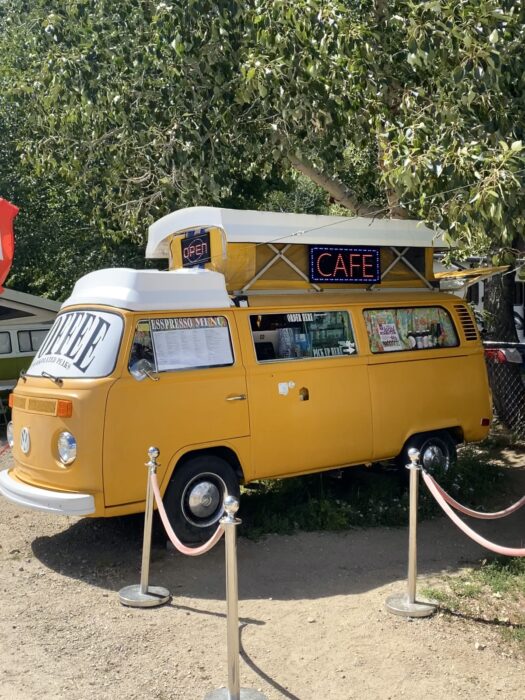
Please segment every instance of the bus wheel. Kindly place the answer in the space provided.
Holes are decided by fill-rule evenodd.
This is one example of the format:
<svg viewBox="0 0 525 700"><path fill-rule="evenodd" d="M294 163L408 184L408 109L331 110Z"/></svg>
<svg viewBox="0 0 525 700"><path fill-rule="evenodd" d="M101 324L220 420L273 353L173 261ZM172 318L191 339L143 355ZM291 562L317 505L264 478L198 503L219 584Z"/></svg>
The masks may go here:
<svg viewBox="0 0 525 700"><path fill-rule="evenodd" d="M408 454L408 449L415 448L420 452L420 462L424 469L433 475L446 473L454 467L457 460L457 453L455 443L447 431L440 431L435 433L427 433L414 436L408 440L401 456L402 466L409 464L410 460Z"/></svg>
<svg viewBox="0 0 525 700"><path fill-rule="evenodd" d="M188 460L175 469L164 497L164 503L171 525L177 536L184 544L199 544L206 541L214 533L223 514L223 503L226 493L238 499L240 495L239 482L230 464L221 458L210 455L199 455Z"/></svg>

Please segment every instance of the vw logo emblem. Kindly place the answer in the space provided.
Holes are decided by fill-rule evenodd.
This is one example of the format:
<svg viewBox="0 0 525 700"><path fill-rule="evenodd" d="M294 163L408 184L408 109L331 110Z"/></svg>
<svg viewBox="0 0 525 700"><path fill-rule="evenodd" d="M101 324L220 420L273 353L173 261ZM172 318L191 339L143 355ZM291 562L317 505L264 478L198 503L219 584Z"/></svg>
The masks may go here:
<svg viewBox="0 0 525 700"><path fill-rule="evenodd" d="M20 434L20 446L23 453L27 455L29 453L31 444L30 443L30 435L28 427L23 427Z"/></svg>

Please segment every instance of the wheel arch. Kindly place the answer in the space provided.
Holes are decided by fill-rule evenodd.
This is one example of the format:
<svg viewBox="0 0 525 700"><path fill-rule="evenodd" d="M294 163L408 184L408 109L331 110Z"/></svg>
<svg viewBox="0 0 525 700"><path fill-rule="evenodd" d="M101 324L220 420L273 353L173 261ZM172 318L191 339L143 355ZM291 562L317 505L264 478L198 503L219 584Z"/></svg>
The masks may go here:
<svg viewBox="0 0 525 700"><path fill-rule="evenodd" d="M464 438L463 429L459 426L451 426L449 427L442 427L433 429L429 429L418 432L412 433L407 437L398 456L402 455L412 441L422 438L434 435L447 434L454 442L457 445L464 442Z"/></svg>
<svg viewBox="0 0 525 700"><path fill-rule="evenodd" d="M201 456L215 456L220 458L229 464L237 477L240 483L244 483L244 475L240 460L235 450L230 447L223 445L210 446L212 447L193 449L189 449L185 452L177 455L171 460L172 464L166 473L163 483L164 491L166 490L176 470L194 458Z"/></svg>
<svg viewBox="0 0 525 700"><path fill-rule="evenodd" d="M423 443L430 441L434 438L440 440L446 444L448 443L450 448L448 452L449 458L449 466L457 461L457 444L462 441L462 433L460 428L439 428L439 429L423 431L412 434L405 442L401 451L394 461L398 467L403 468L409 463L409 457L408 452L411 447L416 447L419 451L420 447L417 443Z"/></svg>

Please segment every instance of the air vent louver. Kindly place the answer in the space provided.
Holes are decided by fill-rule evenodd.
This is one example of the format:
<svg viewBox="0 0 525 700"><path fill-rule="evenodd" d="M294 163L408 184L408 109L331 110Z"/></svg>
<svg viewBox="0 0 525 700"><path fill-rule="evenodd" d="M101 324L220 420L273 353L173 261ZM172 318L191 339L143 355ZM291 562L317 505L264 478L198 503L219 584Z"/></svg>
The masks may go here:
<svg viewBox="0 0 525 700"><path fill-rule="evenodd" d="M467 307L460 305L455 305L455 309L459 317L463 330L465 337L466 341L477 340L478 338L478 334L475 323Z"/></svg>

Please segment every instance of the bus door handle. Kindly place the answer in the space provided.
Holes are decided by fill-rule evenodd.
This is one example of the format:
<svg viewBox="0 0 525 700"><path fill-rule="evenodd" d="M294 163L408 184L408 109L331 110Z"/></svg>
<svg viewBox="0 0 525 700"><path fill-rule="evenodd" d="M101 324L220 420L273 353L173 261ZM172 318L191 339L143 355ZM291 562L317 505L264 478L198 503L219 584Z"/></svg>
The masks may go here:
<svg viewBox="0 0 525 700"><path fill-rule="evenodd" d="M240 395L235 395L229 396L225 399L228 401L242 401L247 399L247 398L246 394L238 394Z"/></svg>

